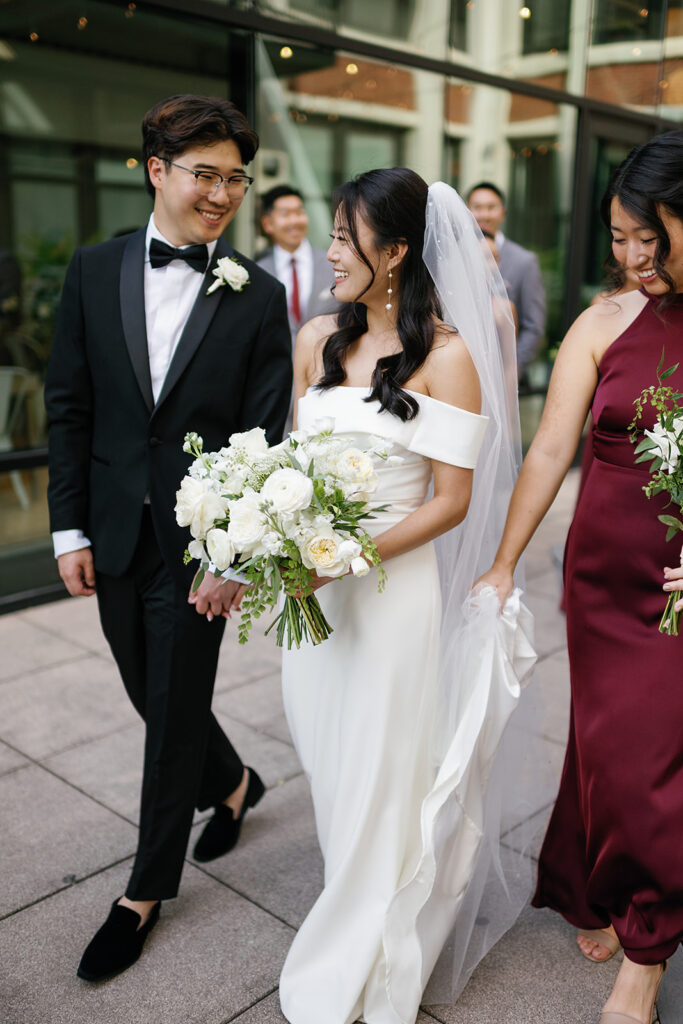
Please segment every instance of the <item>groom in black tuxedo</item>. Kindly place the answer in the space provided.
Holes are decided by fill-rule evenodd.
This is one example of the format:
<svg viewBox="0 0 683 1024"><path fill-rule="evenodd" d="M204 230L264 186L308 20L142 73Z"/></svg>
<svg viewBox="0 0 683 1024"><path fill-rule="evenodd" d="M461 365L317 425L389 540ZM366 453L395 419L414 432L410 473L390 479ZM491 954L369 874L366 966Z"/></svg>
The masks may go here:
<svg viewBox="0 0 683 1024"><path fill-rule="evenodd" d="M132 234L76 251L67 273L46 384L46 402L50 427L50 517L60 574L71 595L97 595L101 621L130 698L147 724L139 841L129 885L85 951L77 973L90 982L118 973L136 960L159 914L160 901L177 895L194 809L216 808L194 850L196 859L209 860L234 846L244 814L264 793L257 772L245 767L210 710L219 647L227 618L242 596L238 584L205 578L192 605L188 600L193 572L182 564L189 535L174 522L175 492L191 460L182 452L184 434L192 429L203 437L206 451L221 447L232 433L263 425L271 442L279 440L288 408L291 383L291 348L284 287L220 237L237 212L251 180L243 171L257 150L258 139L240 112L227 100L188 95L165 99L146 114L142 126L146 181L155 205L148 226ZM225 281L209 295L208 287L219 279L212 272L220 258L234 258L249 274L241 291Z"/></svg>

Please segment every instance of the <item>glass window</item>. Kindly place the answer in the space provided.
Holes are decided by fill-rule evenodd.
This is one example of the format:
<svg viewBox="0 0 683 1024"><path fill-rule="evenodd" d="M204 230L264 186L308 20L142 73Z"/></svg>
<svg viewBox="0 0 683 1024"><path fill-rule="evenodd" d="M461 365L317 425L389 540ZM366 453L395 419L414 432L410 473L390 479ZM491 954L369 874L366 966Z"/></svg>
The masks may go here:
<svg viewBox="0 0 683 1024"><path fill-rule="evenodd" d="M641 3L634 0L595 0L592 39L594 44L648 40L658 40L663 37L665 25L665 12L669 6L672 14L676 10L677 4L668 4L666 0L645 0Z"/></svg>
<svg viewBox="0 0 683 1024"><path fill-rule="evenodd" d="M229 96L245 106L247 78L228 71L243 63L244 38L217 25L132 5L76 0L37 4L16 0L3 0L0 54L0 454L7 459L26 449L42 449L46 442L43 383L64 275L75 246L99 241L147 222L151 204L144 187L140 155L140 122L145 111L164 96L185 92ZM38 587L60 589L50 543L46 496L47 468L10 469L0 463L0 610L7 594Z"/></svg>
<svg viewBox="0 0 683 1024"><path fill-rule="evenodd" d="M414 0L373 0L372 4L364 0L290 0L289 6L299 11L333 22L336 27L344 26L389 36L405 38L409 35L413 19L415 4Z"/></svg>
<svg viewBox="0 0 683 1024"><path fill-rule="evenodd" d="M467 36L468 12L474 5L474 0L450 0L449 45L453 48L465 51L467 50Z"/></svg>
<svg viewBox="0 0 683 1024"><path fill-rule="evenodd" d="M551 50L563 52L568 51L571 0L536 0L527 6L520 4L520 15L523 20L523 54L544 53Z"/></svg>

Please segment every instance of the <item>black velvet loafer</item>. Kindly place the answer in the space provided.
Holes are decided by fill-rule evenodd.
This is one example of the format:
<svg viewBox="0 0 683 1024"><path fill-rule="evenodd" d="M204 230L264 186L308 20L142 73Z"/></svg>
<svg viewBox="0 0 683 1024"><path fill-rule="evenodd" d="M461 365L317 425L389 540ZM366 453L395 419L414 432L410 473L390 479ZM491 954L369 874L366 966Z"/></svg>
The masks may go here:
<svg viewBox="0 0 683 1024"><path fill-rule="evenodd" d="M148 935L158 920L160 911L160 902L153 907L144 925L139 928L141 917L137 912L114 901L108 917L88 945L83 955L77 971L78 977L89 982L101 981L113 977L128 968L139 958Z"/></svg>
<svg viewBox="0 0 683 1024"><path fill-rule="evenodd" d="M252 768L248 768L249 776L248 785L240 815L235 818L231 809L223 804L217 806L213 817L209 820L196 843L193 853L194 859L200 862L208 862L232 850L238 841L242 822L247 810L255 806L261 799L265 791L265 787L260 777Z"/></svg>

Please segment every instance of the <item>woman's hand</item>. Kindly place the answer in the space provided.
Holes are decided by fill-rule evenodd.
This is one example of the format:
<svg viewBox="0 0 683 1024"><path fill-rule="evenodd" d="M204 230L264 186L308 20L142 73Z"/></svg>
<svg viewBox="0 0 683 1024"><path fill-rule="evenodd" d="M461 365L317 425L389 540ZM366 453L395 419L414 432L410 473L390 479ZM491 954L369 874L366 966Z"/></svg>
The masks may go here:
<svg viewBox="0 0 683 1024"><path fill-rule="evenodd" d="M664 592L679 591L683 591L683 565L676 568L670 568L666 567L664 570L664 576L666 581L663 585ZM683 594L680 599L674 604L674 611L678 612L683 610Z"/></svg>
<svg viewBox="0 0 683 1024"><path fill-rule="evenodd" d="M495 565L475 582L472 589L480 589L484 586L491 586L497 590L501 611L507 600L514 588L514 581L512 572L501 568Z"/></svg>
<svg viewBox="0 0 683 1024"><path fill-rule="evenodd" d="M188 596L188 603L193 604L198 613L206 616L209 622L216 618L222 617L230 619L232 610L240 610L242 599L246 586L235 581L215 577L209 573L205 573L203 580L197 590L191 590Z"/></svg>

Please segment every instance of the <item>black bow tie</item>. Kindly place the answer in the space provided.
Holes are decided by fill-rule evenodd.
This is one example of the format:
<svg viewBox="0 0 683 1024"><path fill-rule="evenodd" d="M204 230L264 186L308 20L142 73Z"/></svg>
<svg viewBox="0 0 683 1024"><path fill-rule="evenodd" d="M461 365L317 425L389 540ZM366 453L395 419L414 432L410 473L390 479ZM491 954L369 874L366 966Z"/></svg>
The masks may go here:
<svg viewBox="0 0 683 1024"><path fill-rule="evenodd" d="M155 269L166 266L173 260L182 260L188 263L193 269L202 273L206 271L209 262L208 249L205 244L191 245L182 249L173 247L153 237L150 244L149 253L151 267Z"/></svg>

